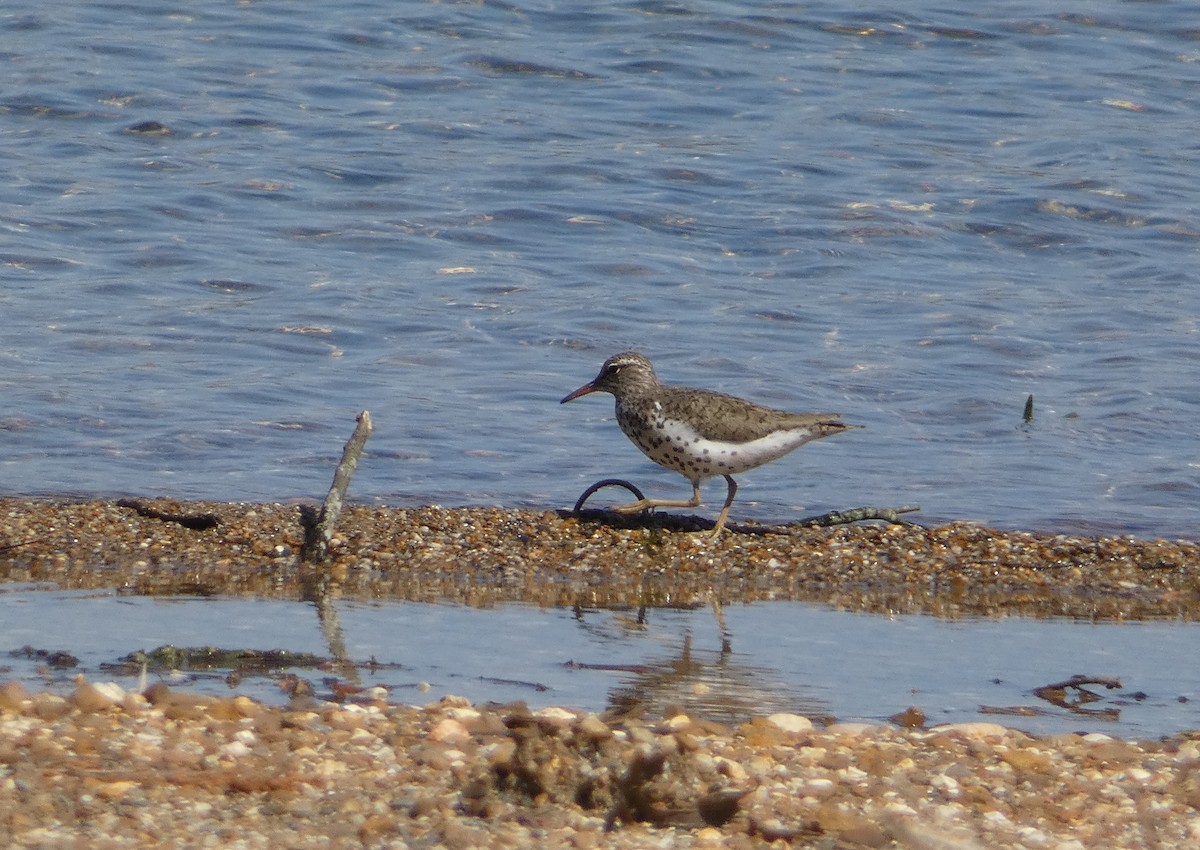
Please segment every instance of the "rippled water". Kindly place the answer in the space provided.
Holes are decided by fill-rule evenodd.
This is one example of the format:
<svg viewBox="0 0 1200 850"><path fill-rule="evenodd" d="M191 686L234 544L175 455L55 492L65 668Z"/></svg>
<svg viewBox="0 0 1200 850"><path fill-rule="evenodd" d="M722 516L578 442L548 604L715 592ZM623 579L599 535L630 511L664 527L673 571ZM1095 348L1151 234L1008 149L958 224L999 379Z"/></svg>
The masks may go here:
<svg viewBox="0 0 1200 850"><path fill-rule="evenodd" d="M378 428L353 486L356 497L388 501L564 506L597 477L629 476L657 495L686 494L687 482L646 462L618 433L608 401L556 404L615 351L634 346L653 356L664 379L706 385L793 409L832 409L868 427L747 475L733 516L773 519L861 504L921 503L927 518L972 517L1004 526L1192 535L1200 486L1198 358L1200 7L1184 3L906 4L904 11L834 3L664 2L589 4L263 2L180 6L147 1L42 4L15 0L0 8L5 87L0 99L0 150L9 178L0 189L0 468L6 492L158 494L225 499L273 499L322 493L357 410L370 408ZM1029 393L1037 405L1031 424L1020 417Z"/></svg>
<svg viewBox="0 0 1200 850"><path fill-rule="evenodd" d="M735 724L774 711L798 712L813 717L879 723L913 705L925 712L929 723L996 721L1035 733L1102 732L1113 736L1151 738L1200 727L1200 679L1193 661L1198 625L1162 623L1088 625L1063 620L941 621L922 616L886 618L843 613L801 603L763 603L724 610L729 651L722 653L722 634L711 611L652 610L639 620L635 612L573 611L508 605L485 611L449 605L339 602L339 634L351 659L386 666L360 670L362 686L384 685L392 701L423 704L453 693L479 702L524 700L532 707L562 705L596 711L637 706L647 718L659 717L667 705L680 706L693 715ZM329 656L331 651L311 606L271 600L129 598L106 593L50 592L14 588L0 594L0 678L23 680L28 686L69 692L76 674L137 688L139 679L103 668L128 654L161 646L278 649ZM160 675L174 687L219 694L243 693L277 704L285 700L276 675L246 676L231 689L226 670L185 670ZM1071 711L1035 697L1033 690L1078 674L1119 678L1121 689L1090 688L1100 699ZM75 654L79 666L49 671L42 660L8 652L25 646ZM329 671L297 669L321 697L330 697Z"/></svg>

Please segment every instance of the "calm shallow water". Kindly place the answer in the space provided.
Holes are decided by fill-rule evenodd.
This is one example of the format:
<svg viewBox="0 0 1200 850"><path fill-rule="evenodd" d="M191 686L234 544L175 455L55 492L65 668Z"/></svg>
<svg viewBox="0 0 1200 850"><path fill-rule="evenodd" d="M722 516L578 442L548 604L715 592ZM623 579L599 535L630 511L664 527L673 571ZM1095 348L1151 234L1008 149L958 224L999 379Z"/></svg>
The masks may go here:
<svg viewBox="0 0 1200 850"><path fill-rule="evenodd" d="M11 178L0 188L0 472L6 493L132 493L239 500L322 494L356 411L370 408L378 428L352 489L358 499L562 507L597 477L628 476L656 495L687 494L686 482L645 462L617 431L608 402L556 403L618 349L637 346L654 358L664 379L728 390L782 407L835 410L868 427L745 476L734 518L778 519L861 504L920 503L927 519L976 518L1007 527L1193 535L1200 487L1199 260L1200 7L1193 4L1008 3L1001 8L912 3L902 12L835 3L570 4L265 2L192 8L148 1L44 4L15 0L1 7L0 152ZM1023 425L1022 404L1033 393L1037 416ZM128 131L158 121L170 135Z"/></svg>
<svg viewBox="0 0 1200 850"><path fill-rule="evenodd" d="M1117 736L1148 738L1200 727L1200 678L1193 663L1197 624L1154 623L1086 625L1059 620L943 621L921 616L879 618L795 603L762 603L725 609L731 652L722 654L720 633L711 611L650 610L641 625L633 613L542 609L510 604L486 611L449 605L342 602L337 607L346 649L352 659L400 666L363 674L363 684L388 686L391 700L423 704L452 693L480 701L525 700L531 707L566 705L598 711L637 700L653 718L669 703L684 707L690 714L733 722L774 710L877 723L913 704L925 711L931 724L989 719L1042 735L1093 730ZM100 593L13 590L0 594L0 652L26 646L75 654L80 668L39 675L27 659L3 657L4 678L68 692L75 674L136 688L136 677L119 678L98 668L127 654L167 644L330 654L311 605L261 600L132 598ZM1118 710L1116 721L1056 708L1030 694L1033 689L1078 674L1120 677L1123 687L1088 707L1089 711ZM232 692L219 672L169 679L173 686L220 694L243 693L277 704L284 699L273 677L246 677ZM1023 717L981 713L980 706L1041 708L1041 716ZM297 670L324 695L321 672Z"/></svg>

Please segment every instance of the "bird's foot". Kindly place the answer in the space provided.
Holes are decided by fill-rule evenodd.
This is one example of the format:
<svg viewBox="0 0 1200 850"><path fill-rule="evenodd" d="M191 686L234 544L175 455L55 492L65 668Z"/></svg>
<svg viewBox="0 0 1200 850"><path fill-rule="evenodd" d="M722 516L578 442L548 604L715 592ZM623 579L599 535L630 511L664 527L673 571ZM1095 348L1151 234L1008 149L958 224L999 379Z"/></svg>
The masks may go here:
<svg viewBox="0 0 1200 850"><path fill-rule="evenodd" d="M609 510L622 515L626 515L650 511L659 506L655 500L643 499L636 502L620 505L610 507Z"/></svg>

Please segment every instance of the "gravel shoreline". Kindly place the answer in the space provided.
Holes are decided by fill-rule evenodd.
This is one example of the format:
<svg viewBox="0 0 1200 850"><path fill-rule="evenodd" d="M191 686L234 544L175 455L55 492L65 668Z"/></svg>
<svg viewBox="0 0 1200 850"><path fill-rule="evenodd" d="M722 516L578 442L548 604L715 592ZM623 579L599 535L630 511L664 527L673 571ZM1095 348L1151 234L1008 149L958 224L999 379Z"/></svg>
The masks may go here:
<svg viewBox="0 0 1200 850"><path fill-rule="evenodd" d="M383 692L363 694L361 704L331 704L300 695L286 708L152 687L144 696L81 680L73 694L29 693L14 683L0 687L0 830L15 848L151 846L190 847L755 847L1058 848L1200 847L1200 745L1186 734L1159 741L1123 741L1096 734L1036 738L986 722L918 730L841 723L815 729L806 718L779 714L731 728L687 715L647 718L508 706L472 706L454 697L426 706L392 705ZM346 596L457 601L481 606L509 600L548 605L696 604L782 598L825 602L850 610L930 613L945 617L1016 614L1113 619L1164 617L1194 620L1200 612L1200 546L1193 542L1001 532L968 523L940 527L860 526L825 529L737 527L714 545L685 530L700 526L691 518L620 522L548 512L429 506L411 509L348 506L337 527L334 574ZM0 503L0 582L52 582L63 588L119 588L131 593L298 596L301 578L294 562L300 534L296 505L2 499Z"/></svg>
<svg viewBox="0 0 1200 850"><path fill-rule="evenodd" d="M740 526L714 543L690 531L704 527L701 521L667 515L628 521L589 514L578 518L563 512L429 506L407 509L351 505L341 513L333 543L334 571L344 594L350 597L456 601L479 605L509 600L551 605L707 604L782 599L824 602L847 610L932 614L944 617L1017 614L1105 619L1200 618L1200 544L1190 541L1003 532L967 522L934 527L877 524L820 528ZM295 557L301 538L297 505L139 500L135 502L0 499L0 581L51 581L64 588L120 588L140 594L220 594L295 597L301 588Z"/></svg>
<svg viewBox="0 0 1200 850"><path fill-rule="evenodd" d="M472 706L452 697L421 707L378 703L270 708L243 697L220 699L154 688L145 696L81 682L70 697L27 693L19 686L0 687L0 827L10 848L221 847L253 848L470 847L711 847L912 848L919 850L994 848L1187 848L1200 843L1200 744L1193 740L1125 742L1097 734L1039 739L986 722L919 730L841 723L818 730L798 715L773 715L730 729L679 715L651 722L549 708L532 713L520 706Z"/></svg>

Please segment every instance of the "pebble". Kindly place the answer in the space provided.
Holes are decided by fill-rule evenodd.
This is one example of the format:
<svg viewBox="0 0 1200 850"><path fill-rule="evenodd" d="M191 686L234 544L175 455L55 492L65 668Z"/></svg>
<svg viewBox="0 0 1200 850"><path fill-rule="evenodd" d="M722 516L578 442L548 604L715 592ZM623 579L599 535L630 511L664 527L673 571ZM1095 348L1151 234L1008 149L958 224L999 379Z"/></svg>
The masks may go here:
<svg viewBox="0 0 1200 850"><path fill-rule="evenodd" d="M800 715L787 713L776 713L768 716L767 721L785 733L796 734L807 732L813 728L812 721Z"/></svg>

